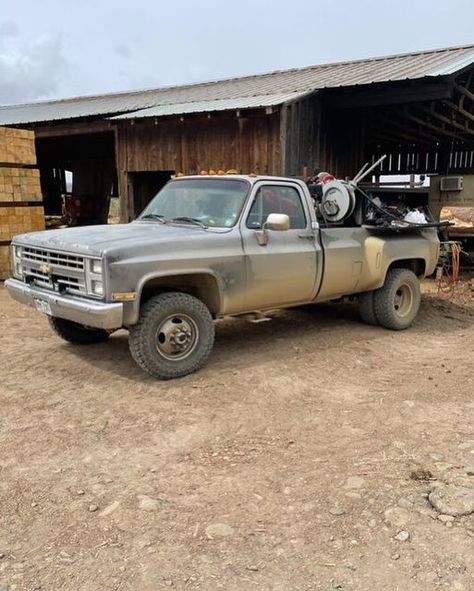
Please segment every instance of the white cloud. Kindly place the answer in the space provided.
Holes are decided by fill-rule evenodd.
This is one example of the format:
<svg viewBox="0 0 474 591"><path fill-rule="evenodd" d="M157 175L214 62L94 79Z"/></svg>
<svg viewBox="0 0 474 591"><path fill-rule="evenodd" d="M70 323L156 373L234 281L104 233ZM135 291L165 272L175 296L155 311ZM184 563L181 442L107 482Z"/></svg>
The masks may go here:
<svg viewBox="0 0 474 591"><path fill-rule="evenodd" d="M59 36L43 35L30 40L22 44L17 43L18 30L15 23L7 21L0 24L0 104L10 104L51 97L57 94L63 80L68 75L68 66L63 54L63 46Z"/></svg>

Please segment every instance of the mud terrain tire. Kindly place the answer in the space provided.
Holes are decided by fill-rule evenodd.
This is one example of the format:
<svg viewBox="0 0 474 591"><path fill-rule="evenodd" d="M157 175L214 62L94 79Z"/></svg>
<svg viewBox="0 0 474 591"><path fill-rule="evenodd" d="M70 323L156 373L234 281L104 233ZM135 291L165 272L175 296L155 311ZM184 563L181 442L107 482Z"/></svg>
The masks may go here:
<svg viewBox="0 0 474 591"><path fill-rule="evenodd" d="M359 304L359 316L362 321L367 324L372 325L378 325L378 321L375 315L374 304L374 291L370 291L359 294L358 298Z"/></svg>
<svg viewBox="0 0 474 591"><path fill-rule="evenodd" d="M84 325L68 320L56 317L49 317L49 323L55 333L64 340L75 345L86 345L98 343L106 341L110 335L109 331L102 329L84 326Z"/></svg>
<svg viewBox="0 0 474 591"><path fill-rule="evenodd" d="M204 365L212 349L214 342L214 323L209 310L200 300L189 294L178 292L170 292L153 296L142 306L138 323L130 329L129 346L132 357L141 369L156 378L166 380L181 377L194 372Z"/></svg>
<svg viewBox="0 0 474 591"><path fill-rule="evenodd" d="M386 328L394 330L403 330L408 328L413 322L418 312L421 300L420 285L418 278L411 270L400 268L395 268L388 271L384 285L374 293L374 307L375 315L380 325Z"/></svg>

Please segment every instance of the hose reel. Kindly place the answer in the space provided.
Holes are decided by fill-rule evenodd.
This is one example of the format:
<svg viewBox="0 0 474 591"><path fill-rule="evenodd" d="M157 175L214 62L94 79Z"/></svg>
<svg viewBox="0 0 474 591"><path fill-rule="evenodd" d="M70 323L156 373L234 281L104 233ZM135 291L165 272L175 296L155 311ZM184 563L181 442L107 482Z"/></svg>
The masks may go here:
<svg viewBox="0 0 474 591"><path fill-rule="evenodd" d="M353 212L356 204L356 200L354 188L346 182L334 180L324 184L322 189L321 212L327 222L334 223L341 222L350 216Z"/></svg>

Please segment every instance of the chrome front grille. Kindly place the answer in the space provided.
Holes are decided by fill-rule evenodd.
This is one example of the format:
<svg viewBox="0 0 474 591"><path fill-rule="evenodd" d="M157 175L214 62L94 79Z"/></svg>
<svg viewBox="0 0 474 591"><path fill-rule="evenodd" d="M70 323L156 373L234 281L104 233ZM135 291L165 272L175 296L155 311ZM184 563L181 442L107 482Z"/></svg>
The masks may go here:
<svg viewBox="0 0 474 591"><path fill-rule="evenodd" d="M84 257L62 253L55 252L29 247L23 247L22 252L22 257L24 260L38 263L45 263L52 266L64 269L69 269L84 270Z"/></svg>
<svg viewBox="0 0 474 591"><path fill-rule="evenodd" d="M87 289L85 269L85 257L42 249L29 247L22 247L21 262L24 276L27 281L31 282L40 287L57 291L61 293L67 292L72 294L84 296L87 295Z"/></svg>

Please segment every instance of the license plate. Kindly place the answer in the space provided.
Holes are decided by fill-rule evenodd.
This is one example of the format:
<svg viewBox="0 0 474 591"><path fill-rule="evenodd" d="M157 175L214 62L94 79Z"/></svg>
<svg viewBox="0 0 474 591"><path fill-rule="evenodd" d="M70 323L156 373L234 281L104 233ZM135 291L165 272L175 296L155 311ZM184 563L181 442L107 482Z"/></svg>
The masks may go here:
<svg viewBox="0 0 474 591"><path fill-rule="evenodd" d="M39 299L34 298L34 303L37 310L43 314L52 315L51 307L50 306L49 302Z"/></svg>

